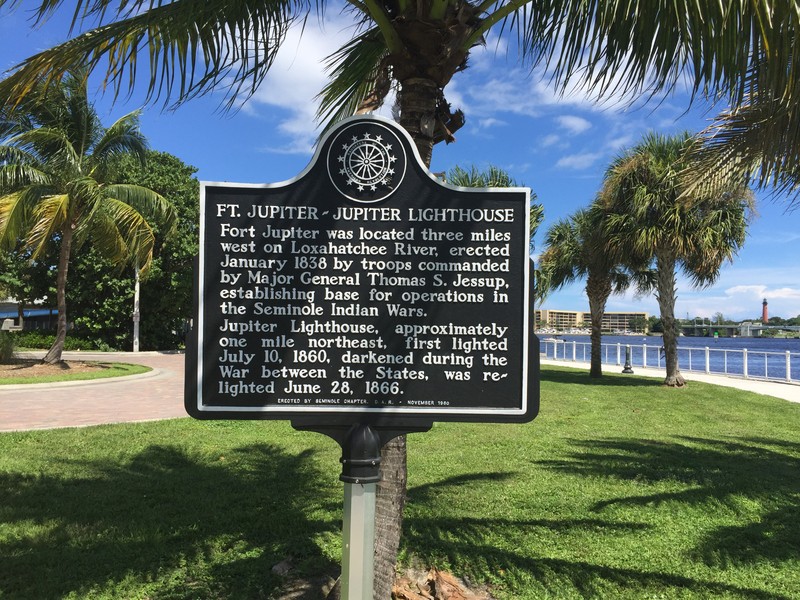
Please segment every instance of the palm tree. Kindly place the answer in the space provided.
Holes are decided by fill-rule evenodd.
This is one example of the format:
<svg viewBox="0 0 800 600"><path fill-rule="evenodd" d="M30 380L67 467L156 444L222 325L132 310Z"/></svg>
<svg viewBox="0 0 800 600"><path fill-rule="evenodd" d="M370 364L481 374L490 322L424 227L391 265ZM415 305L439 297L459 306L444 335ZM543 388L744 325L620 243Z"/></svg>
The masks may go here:
<svg viewBox="0 0 800 600"><path fill-rule="evenodd" d="M677 338L675 324L676 270L679 266L695 286L706 286L714 282L724 261L730 260L744 242L752 198L750 190L735 176L717 195L686 193L680 173L686 166L686 152L693 139L688 133L668 137L654 134L647 134L640 143L616 159L606 172L601 198L608 215L605 234L613 251L626 253L641 260L654 262L656 270L655 288L664 330L663 337L666 366L665 384L669 386L683 386L685 382L679 371L677 356Z"/></svg>
<svg viewBox="0 0 800 600"><path fill-rule="evenodd" d="M734 108L749 99L780 100L791 109L798 83L793 54L800 31L800 9L784 0L729 3L700 3L689 0L657 0L629 3L603 0L347 0L357 25L351 40L330 57L331 81L321 95L320 114L331 121L379 106L393 85L399 88L400 123L413 135L424 161L429 164L434 141L453 140L453 133L463 124L464 114L450 109L443 90L455 74L466 67L470 51L494 29L517 36L521 59L532 66L546 64L561 87L580 78L600 95L617 90L632 93L670 88L681 78L691 82L694 94L727 99ZM44 77L52 83L73 68L86 66L93 71L105 60L105 81L117 95L131 91L142 72L148 81L148 98L180 103L215 88L228 87L228 106L257 90L269 70L290 26L304 27L311 11L325 12L325 1L256 0L196 2L192 0L113 2L109 0L78 0L69 4L74 29L97 26L57 46L26 59L0 86L0 100L19 101ZM34 21L43 21L64 4L64 0L41 0ZM19 5L14 0L0 0L0 7Z"/></svg>
<svg viewBox="0 0 800 600"><path fill-rule="evenodd" d="M449 183L456 186L474 188L488 187L501 188L523 186L513 179L508 172L498 167L490 165L483 172L473 165L468 171L458 166L453 167L446 175L445 179ZM529 217L530 243L530 251L534 251L534 235L544 219L544 208L542 204L536 202L537 196L535 192L531 191Z"/></svg>
<svg viewBox="0 0 800 600"><path fill-rule="evenodd" d="M590 377L602 377L602 356L601 352L602 334L601 326L607 300L612 293L622 293L635 281L631 271L623 266L620 255L608 251L603 226L605 215L603 209L595 202L587 209L582 209L565 219L560 220L548 229L545 239L545 248L539 262L539 276L537 284L537 296L542 300L550 293L580 279L586 278L585 290L588 298L591 316L591 348Z"/></svg>
<svg viewBox="0 0 800 600"><path fill-rule="evenodd" d="M472 188L494 187L499 188L517 187L520 186L511 176L507 171L493 165L489 165L484 171L480 170L473 165L470 170L466 170L459 166L455 166L447 173L445 178L448 183L456 186Z"/></svg>
<svg viewBox="0 0 800 600"><path fill-rule="evenodd" d="M35 87L15 109L3 108L1 117L7 137L0 148L0 244L13 248L21 238L35 260L55 240L59 246L56 283L58 315L57 337L43 360L48 363L60 362L67 331L66 288L71 254L89 239L114 263L132 262L145 273L151 261L154 241L153 231L145 216L150 215L171 226L174 216L172 208L165 199L147 188L128 185L116 185L106 179L109 162L118 154L132 153L143 157L147 144L138 129L138 112L128 114L105 130L87 97L85 72L65 75L59 86Z"/></svg>
<svg viewBox="0 0 800 600"><path fill-rule="evenodd" d="M466 67L471 48L482 43L490 31L517 36L521 59L533 68L542 63L551 68L555 82L563 88L578 78L601 95L619 90L632 94L670 88L687 74L695 92L717 96L727 94L734 104L753 79L750 73L771 72L796 63L774 48L791 48L799 18L783 9L785 0L733 3L700 3L689 0L657 0L629 3L599 0L347 0L358 25L351 40L330 57L331 82L321 93L319 115L328 122L379 106L392 88L398 89L399 122L411 134L425 163L429 166L435 141L452 141L465 116L449 106L443 90L455 74ZM68 4L75 29L100 22L96 27L22 62L0 85L0 103L19 103L40 81L55 82L68 70L85 66L92 72L105 61L105 81L116 97L131 92L142 75L147 81L148 99L180 103L215 88L228 87L228 107L253 93L264 80L290 27L304 27L311 12L324 10L326 2L274 0L207 1L181 0L113 2L109 0L77 0ZM66 3L62 0L41 0L35 21L42 21ZM389 597L386 577L375 573L376 599ZM400 497L406 490L384 486L378 492L378 513L387 492ZM790 88L777 80L771 88L777 98ZM780 28L768 26L778 12L785 17ZM13 0L0 0L0 7L19 5ZM749 45L741 52L742 39Z"/></svg>

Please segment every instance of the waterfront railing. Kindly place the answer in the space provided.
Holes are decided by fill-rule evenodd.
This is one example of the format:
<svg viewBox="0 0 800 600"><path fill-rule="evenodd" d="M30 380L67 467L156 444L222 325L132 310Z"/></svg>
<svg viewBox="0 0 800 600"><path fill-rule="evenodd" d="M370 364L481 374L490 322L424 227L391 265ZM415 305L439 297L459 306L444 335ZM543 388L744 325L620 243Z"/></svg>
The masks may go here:
<svg viewBox="0 0 800 600"><path fill-rule="evenodd" d="M800 353L787 351L783 352L741 349L733 349L702 347L678 347L679 370L689 372L698 372L736 377L800 383ZM663 345L604 343L601 347L602 364L623 366L628 358L632 367L655 368L665 368ZM540 343L543 357L550 359L578 362L589 362L591 355L591 343L571 340L543 339Z"/></svg>

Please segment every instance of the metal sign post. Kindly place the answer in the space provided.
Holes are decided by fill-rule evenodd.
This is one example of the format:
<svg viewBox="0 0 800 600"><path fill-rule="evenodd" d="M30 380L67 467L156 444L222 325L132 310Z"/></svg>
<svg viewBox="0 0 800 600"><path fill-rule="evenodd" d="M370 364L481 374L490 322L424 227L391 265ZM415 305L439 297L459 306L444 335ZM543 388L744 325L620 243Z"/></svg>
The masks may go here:
<svg viewBox="0 0 800 600"><path fill-rule="evenodd" d="M320 427L318 420L303 418L291 422L296 430L312 431L326 435L337 441L342 449L342 471L340 479L344 484L343 543L342 557L341 600L371 600L373 592L375 518L376 487L380 479L381 448L389 441L395 437L409 433L429 431L433 422L411 421L390 427L361 423L348 426L334 424Z"/></svg>
<svg viewBox="0 0 800 600"><path fill-rule="evenodd" d="M349 431L342 446L343 452L341 461L343 466L340 478L344 483L343 553L342 562L342 600L359 600L371 598L373 590L375 513L376 489L380 476L379 472L381 443L379 434L368 425L360 424Z"/></svg>
<svg viewBox="0 0 800 600"><path fill-rule="evenodd" d="M359 600L372 597L373 590L375 513L376 483L359 484L353 483L345 483L344 488L342 579L342 600Z"/></svg>

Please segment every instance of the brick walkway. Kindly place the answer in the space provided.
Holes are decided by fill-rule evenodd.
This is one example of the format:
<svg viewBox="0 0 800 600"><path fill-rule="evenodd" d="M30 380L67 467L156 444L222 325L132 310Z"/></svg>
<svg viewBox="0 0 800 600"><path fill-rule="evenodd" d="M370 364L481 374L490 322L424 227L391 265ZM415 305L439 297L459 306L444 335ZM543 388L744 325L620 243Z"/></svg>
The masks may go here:
<svg viewBox="0 0 800 600"><path fill-rule="evenodd" d="M187 416L183 406L184 354L154 352L99 354L66 352L63 358L70 359L116 361L143 364L154 368L146 374L118 379L67 383L0 386L0 431L6 431L81 426L110 423L154 420Z"/></svg>
<svg viewBox="0 0 800 600"><path fill-rule="evenodd" d="M184 354L147 352L139 353L112 353L94 354L82 352L63 354L66 359L99 360L111 360L142 364L153 367L150 373L118 379L68 383L0 386L0 431L7 431L82 426L123 422L146 421L187 416L183 404ZM705 381L719 385L726 385L774 396L795 402L800 402L800 386L796 385L693 374L683 374L689 379ZM663 377L663 371L636 369L637 374ZM587 369L587 365L570 363L567 366Z"/></svg>

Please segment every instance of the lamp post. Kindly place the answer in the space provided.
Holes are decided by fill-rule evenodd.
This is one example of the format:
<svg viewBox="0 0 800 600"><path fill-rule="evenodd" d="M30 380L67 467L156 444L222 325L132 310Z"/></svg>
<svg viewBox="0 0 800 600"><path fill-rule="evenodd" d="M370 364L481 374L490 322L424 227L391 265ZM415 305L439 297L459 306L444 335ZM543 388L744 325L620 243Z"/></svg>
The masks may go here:
<svg viewBox="0 0 800 600"><path fill-rule="evenodd" d="M140 296L140 279L139 275L138 262L135 266L134 300L133 319L133 352L139 352L139 336L140 314L139 306Z"/></svg>
<svg viewBox="0 0 800 600"><path fill-rule="evenodd" d="M632 368L631 359L631 346L627 344L625 355L625 362L624 367L622 373L627 374L633 374L634 372Z"/></svg>

